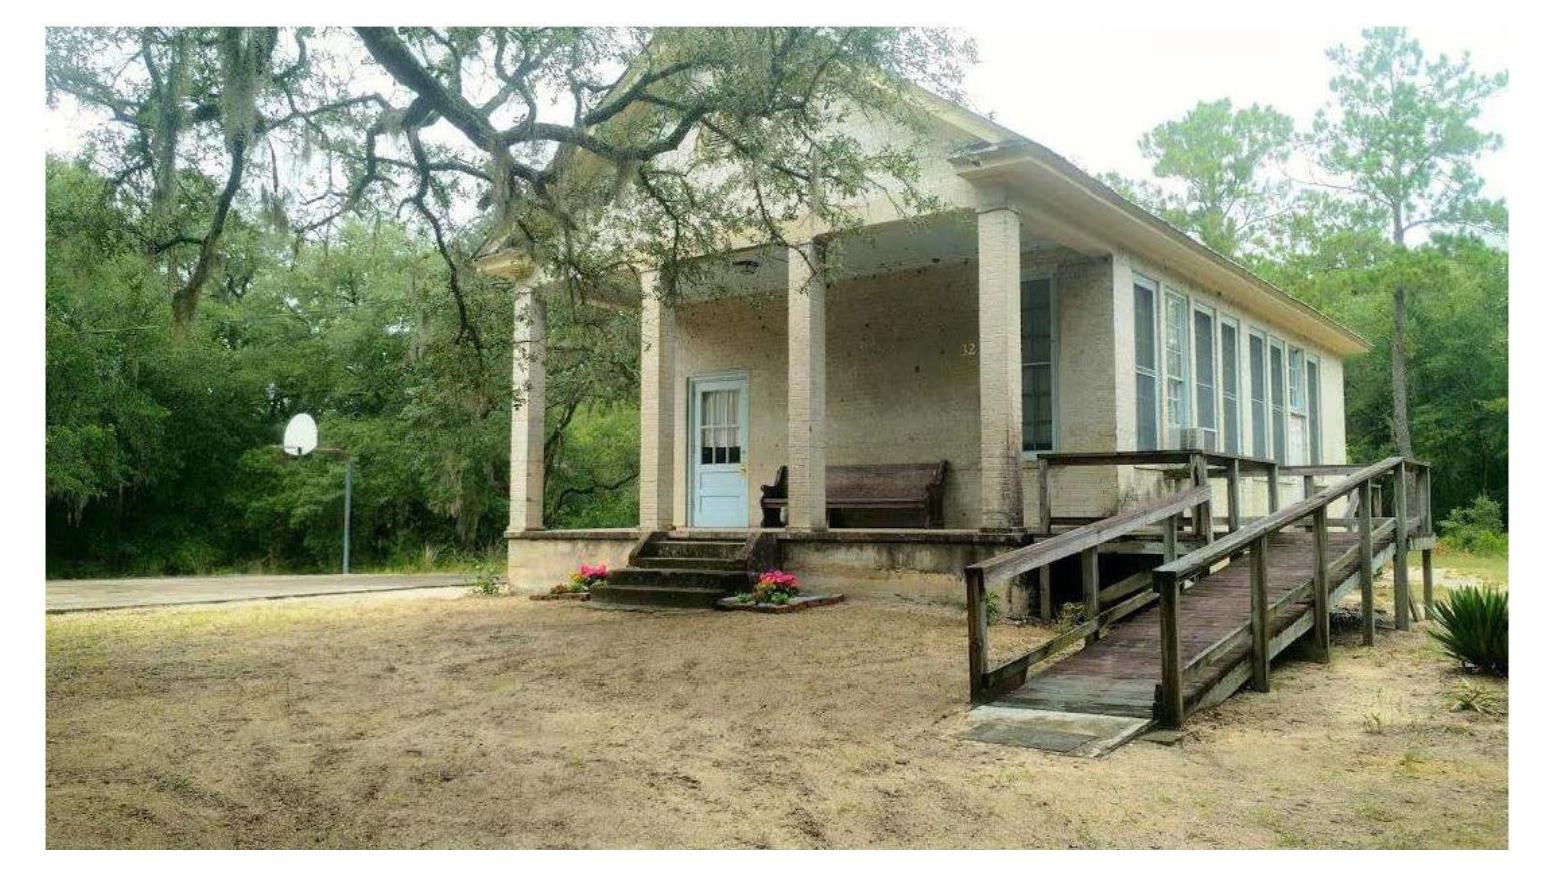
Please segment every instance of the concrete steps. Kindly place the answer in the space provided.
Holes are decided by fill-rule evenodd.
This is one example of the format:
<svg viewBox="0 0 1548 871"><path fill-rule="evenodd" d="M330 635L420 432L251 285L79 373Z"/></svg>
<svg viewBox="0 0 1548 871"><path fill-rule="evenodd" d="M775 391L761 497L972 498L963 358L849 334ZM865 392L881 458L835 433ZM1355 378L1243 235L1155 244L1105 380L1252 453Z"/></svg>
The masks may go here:
<svg viewBox="0 0 1548 871"><path fill-rule="evenodd" d="M652 536L631 558L630 566L613 571L606 584L591 589L591 602L600 607L667 608L712 608L720 598L751 589L755 576L744 555L747 543L745 539Z"/></svg>

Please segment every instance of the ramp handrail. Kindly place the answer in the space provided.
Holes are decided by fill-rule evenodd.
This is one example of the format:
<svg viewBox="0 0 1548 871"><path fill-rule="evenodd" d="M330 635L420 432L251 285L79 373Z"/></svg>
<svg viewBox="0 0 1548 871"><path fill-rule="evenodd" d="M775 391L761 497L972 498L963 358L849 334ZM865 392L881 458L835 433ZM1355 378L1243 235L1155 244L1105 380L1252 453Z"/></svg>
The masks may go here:
<svg viewBox="0 0 1548 871"><path fill-rule="evenodd" d="M1029 667L1077 640L1098 636L1104 627L1154 600L1156 594L1139 587L1139 595L1128 597L1107 610L1099 611L1101 590L1097 559L1098 546L1162 522L1169 555L1175 553L1177 516L1202 506L1207 520L1211 489L1206 485L1196 485L1138 507L969 566L964 571L968 608L970 695L975 702L992 696L1006 685L1022 681ZM1077 554L1081 557L1086 620L1061 635L993 669L989 668L986 584L1010 580Z"/></svg>
<svg viewBox="0 0 1548 871"><path fill-rule="evenodd" d="M1251 639L1252 684L1258 691L1267 691L1269 662L1268 637L1270 614L1289 601L1305 596L1305 584L1272 603L1267 600L1267 549L1270 535L1310 519L1315 552L1312 588L1314 618L1313 626L1320 655L1326 656L1329 630L1329 598L1328 505L1358 491L1360 544L1359 561L1362 589L1362 615L1367 643L1374 638L1372 557L1373 540L1378 534L1373 525L1373 484L1377 478L1392 477L1393 520L1381 527L1393 529L1398 627L1407 629L1408 603L1406 556L1409 534L1416 523L1422 533L1429 529L1429 465L1401 457L1392 457L1361 467L1300 467L1295 471L1306 475L1351 473L1344 480L1287 507L1253 521L1208 544L1152 570L1154 590L1160 601L1162 679L1157 688L1157 714L1164 726L1179 727L1186 714L1183 696L1185 679L1241 638L1242 629L1232 632L1183 664L1178 619L1182 584L1208 574L1212 567L1248 551L1251 558L1251 613L1247 628ZM1408 476L1412 468L1422 502L1419 518L1411 517L1408 504Z"/></svg>

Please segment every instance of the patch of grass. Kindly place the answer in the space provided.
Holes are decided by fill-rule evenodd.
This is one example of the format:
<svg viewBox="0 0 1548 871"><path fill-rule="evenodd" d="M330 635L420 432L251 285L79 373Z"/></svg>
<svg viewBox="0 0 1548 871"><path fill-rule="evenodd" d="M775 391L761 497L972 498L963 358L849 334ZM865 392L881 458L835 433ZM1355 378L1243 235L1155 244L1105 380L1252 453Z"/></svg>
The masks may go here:
<svg viewBox="0 0 1548 871"><path fill-rule="evenodd" d="M1509 563L1508 552L1484 555L1470 553L1452 548L1440 547L1435 551L1434 563L1437 568L1446 570L1448 573L1473 577L1490 584L1502 586L1508 586Z"/></svg>
<svg viewBox="0 0 1548 871"><path fill-rule="evenodd" d="M1490 716L1502 716L1505 712L1505 700L1503 695L1490 688L1466 679L1460 679L1446 692L1451 712L1474 712Z"/></svg>

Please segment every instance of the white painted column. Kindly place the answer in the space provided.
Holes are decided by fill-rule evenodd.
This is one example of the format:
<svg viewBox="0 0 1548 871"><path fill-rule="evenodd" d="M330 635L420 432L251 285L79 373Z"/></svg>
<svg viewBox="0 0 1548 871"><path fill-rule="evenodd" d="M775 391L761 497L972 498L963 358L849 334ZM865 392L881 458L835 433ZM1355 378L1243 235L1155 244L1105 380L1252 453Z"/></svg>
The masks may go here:
<svg viewBox="0 0 1548 871"><path fill-rule="evenodd" d="M514 295L514 338L512 380L513 388L510 464L509 532L543 529L545 384L546 332L546 309L536 290L532 286L517 284Z"/></svg>
<svg viewBox="0 0 1548 871"><path fill-rule="evenodd" d="M809 243L790 248L788 260L788 497L788 528L826 530L826 441L825 428L826 402L825 282L812 266L821 263L822 243Z"/></svg>
<svg viewBox="0 0 1548 871"><path fill-rule="evenodd" d="M981 528L994 530L1022 528L1024 522L1020 476L1022 432L1020 265L1020 217L1004 200L981 204L977 219L979 330Z"/></svg>
<svg viewBox="0 0 1548 871"><path fill-rule="evenodd" d="M676 340L675 311L661 299L656 272L646 272L641 275L642 308L641 313L640 468L639 526L645 530L665 530L671 528L673 521L673 474L675 358Z"/></svg>

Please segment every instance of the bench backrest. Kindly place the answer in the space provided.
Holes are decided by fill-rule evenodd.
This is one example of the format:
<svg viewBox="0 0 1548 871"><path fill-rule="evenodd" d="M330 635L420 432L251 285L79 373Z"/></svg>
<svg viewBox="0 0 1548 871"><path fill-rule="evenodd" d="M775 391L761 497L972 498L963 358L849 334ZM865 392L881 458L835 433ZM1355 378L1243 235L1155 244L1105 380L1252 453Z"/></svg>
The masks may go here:
<svg viewBox="0 0 1548 871"><path fill-rule="evenodd" d="M943 482L946 463L890 464L831 466L827 469L827 493L830 501L875 499L910 499L923 500L931 488L940 486Z"/></svg>

